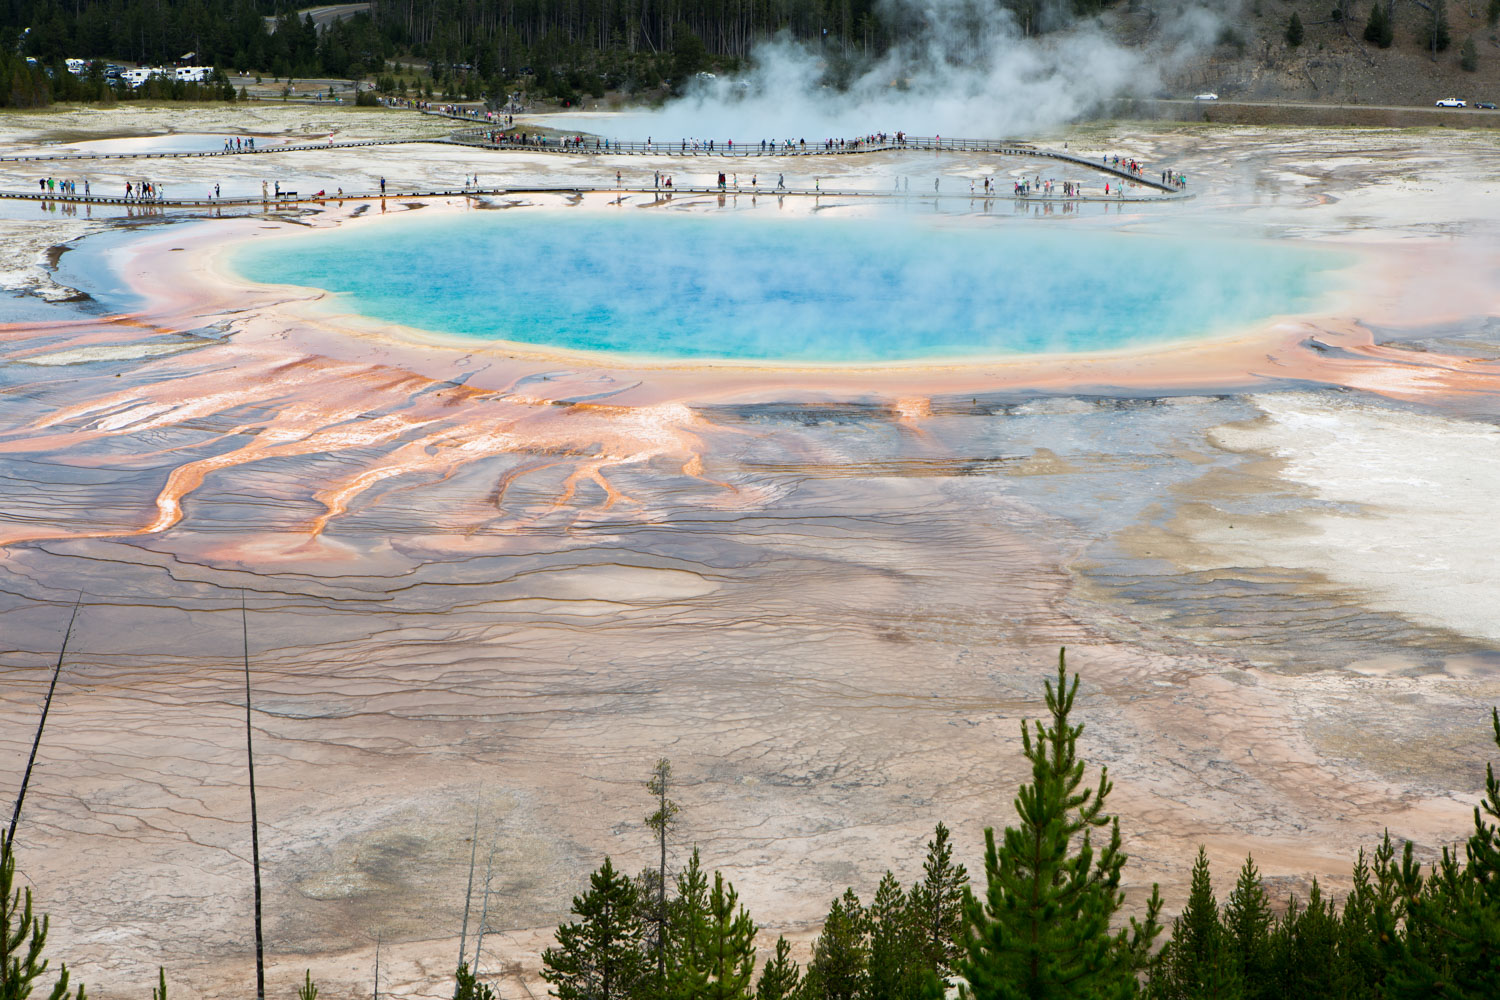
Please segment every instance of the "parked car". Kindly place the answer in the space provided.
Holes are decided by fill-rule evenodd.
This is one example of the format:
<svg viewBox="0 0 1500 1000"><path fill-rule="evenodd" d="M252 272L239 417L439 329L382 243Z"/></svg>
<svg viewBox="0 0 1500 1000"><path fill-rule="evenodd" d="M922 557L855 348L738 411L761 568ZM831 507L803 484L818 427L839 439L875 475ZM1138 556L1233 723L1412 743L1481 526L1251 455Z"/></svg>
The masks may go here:
<svg viewBox="0 0 1500 1000"><path fill-rule="evenodd" d="M1200 93L1202 94L1195 95L1193 99L1196 101L1217 101L1219 98L1217 94L1213 93Z"/></svg>
<svg viewBox="0 0 1500 1000"><path fill-rule="evenodd" d="M1466 101L1451 97L1439 100L1435 104L1436 107L1449 108L1461 108L1466 107Z"/></svg>
<svg viewBox="0 0 1500 1000"><path fill-rule="evenodd" d="M1497 107L1495 103L1486 101L1480 101L1475 103L1474 107L1478 109L1496 110Z"/></svg>

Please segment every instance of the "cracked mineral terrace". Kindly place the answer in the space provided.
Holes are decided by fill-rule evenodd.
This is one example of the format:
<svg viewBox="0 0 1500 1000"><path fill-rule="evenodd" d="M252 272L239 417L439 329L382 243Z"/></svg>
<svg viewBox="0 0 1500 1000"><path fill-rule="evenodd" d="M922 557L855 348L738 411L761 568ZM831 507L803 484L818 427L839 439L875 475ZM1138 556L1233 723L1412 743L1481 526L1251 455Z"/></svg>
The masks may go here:
<svg viewBox="0 0 1500 1000"><path fill-rule="evenodd" d="M809 944L829 899L849 884L867 895L886 868L914 878L928 832L943 819L975 872L985 824L1005 825L1021 772L1018 721L1034 715L1058 645L1082 674L1086 754L1114 777L1135 898L1159 880L1172 909L1181 905L1196 844L1205 844L1222 879L1251 851L1277 894L1345 880L1355 851L1388 828L1429 855L1462 835L1483 776L1487 708L1500 700L1495 621L1499 530L1486 505L1500 487L1496 236L1486 208L1500 180L1500 150L1483 134L1107 124L1045 137L1091 156L1117 152L1187 173L1197 198L1171 205L1092 206L1066 218L1011 199L904 206L957 220L1308 241L1358 255L1355 282L1332 310L1165 351L849 369L619 363L430 336L341 314L313 291L253 286L221 267L226 244L294 227L379 225L380 212L589 211L863 213L859 201L616 197L614 170L687 172L683 166L423 145L77 167L101 191L147 175L176 191L259 192L261 181L361 192L481 179L501 186L572 186L599 194L367 203L236 217L76 210L0 201L0 492L0 802L13 798L74 594L86 593L19 828L19 867L53 920L51 947L100 998L140 994L162 964L177 996L228 996L248 981L252 962L239 605L248 596L270 987L286 995L308 967L330 997L367 988L376 939L390 996L444 997L455 958L477 798L481 855L497 844L484 969L508 996L538 995L539 950L602 854L635 871L651 857L643 779L662 755L681 778L678 859L694 844L733 880L765 931ZM6 151L155 134L381 137L433 126L393 112L263 109L53 112L0 119ZM789 180L868 190L1035 175L1036 165L957 155L785 162ZM0 189L35 189L34 167L5 163Z"/></svg>

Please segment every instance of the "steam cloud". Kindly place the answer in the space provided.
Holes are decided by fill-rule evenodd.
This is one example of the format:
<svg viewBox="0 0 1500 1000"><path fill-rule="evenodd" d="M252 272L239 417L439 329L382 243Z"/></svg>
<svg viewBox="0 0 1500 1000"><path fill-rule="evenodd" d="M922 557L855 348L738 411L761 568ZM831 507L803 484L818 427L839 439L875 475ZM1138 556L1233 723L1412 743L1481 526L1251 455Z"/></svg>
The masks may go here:
<svg viewBox="0 0 1500 1000"><path fill-rule="evenodd" d="M1077 119L1119 95L1151 95L1162 88L1164 75L1212 45L1221 23L1217 15L1198 6L1156 12L1149 42L1127 47L1092 20L1036 37L1025 37L1012 12L993 0L886 0L883 12L889 23L900 25L907 38L875 61L862 61L852 44L842 89L828 81L841 72L842 46L829 42L823 49L782 38L757 47L749 71L735 77L696 81L687 94L648 116L652 134L663 137L816 139L902 130L910 134L992 137L1024 136ZM1039 23L1050 21L1045 7Z"/></svg>

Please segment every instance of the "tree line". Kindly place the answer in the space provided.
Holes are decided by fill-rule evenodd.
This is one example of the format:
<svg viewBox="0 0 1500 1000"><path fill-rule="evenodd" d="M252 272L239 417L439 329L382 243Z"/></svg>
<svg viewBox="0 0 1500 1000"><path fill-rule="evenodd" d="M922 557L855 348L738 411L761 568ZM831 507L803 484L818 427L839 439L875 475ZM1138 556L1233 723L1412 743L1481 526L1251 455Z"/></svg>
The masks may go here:
<svg viewBox="0 0 1500 1000"><path fill-rule="evenodd" d="M198 64L285 78L377 78L388 92L419 91L463 98L496 97L521 90L567 100L615 89L634 92L679 87L700 71L739 69L758 43L780 36L817 48L825 59L830 86L852 78L855 69L935 27L931 9L874 0L373 0L371 12L335 22L320 31L282 0L0 0L0 30L17 40L16 51L49 65L64 58L115 59L147 65L168 64L192 52ZM995 0L996 7L973 6L963 28L976 38L997 25L1003 9L1026 35L1043 33L1096 14L1114 0ZM401 60L423 60L431 65L430 79L416 80Z"/></svg>
<svg viewBox="0 0 1500 1000"><path fill-rule="evenodd" d="M605 857L543 955L542 976L558 1000L939 1000L953 991L972 1000L1479 1000L1500 996L1500 783L1487 765L1484 797L1474 810L1473 832L1460 847L1444 848L1438 861L1425 867L1389 836L1353 861L1352 890L1339 905L1314 881L1304 901L1292 896L1279 916L1252 858L1247 858L1222 906L1215 897L1207 854L1199 848L1186 907L1166 929L1159 889L1127 913L1119 817L1106 809L1112 785L1105 768L1088 781L1072 713L1079 684L1060 653L1056 676L1044 682L1048 721L1022 723L1022 751L1032 772L1015 797L1015 822L1000 833L986 829L983 874L974 882L954 859L950 832L939 822L929 843L921 877L908 888L888 870L867 904L850 888L833 900L804 969L781 936L769 960L756 970L756 923L723 873L709 870L696 847L680 872L668 871L666 844L680 812L670 797L671 764L659 760L647 785L658 807L645 821L657 839L658 862L632 878ZM0 1000L22 1000L45 969L46 918L33 918L30 889L16 890L9 842L0 861ZM455 972L454 1000L495 1000L494 989L464 963ZM64 966L51 1000L71 1000ZM298 994L308 1000L317 992L308 976ZM1500 712L1492 711L1491 726L1500 748Z"/></svg>

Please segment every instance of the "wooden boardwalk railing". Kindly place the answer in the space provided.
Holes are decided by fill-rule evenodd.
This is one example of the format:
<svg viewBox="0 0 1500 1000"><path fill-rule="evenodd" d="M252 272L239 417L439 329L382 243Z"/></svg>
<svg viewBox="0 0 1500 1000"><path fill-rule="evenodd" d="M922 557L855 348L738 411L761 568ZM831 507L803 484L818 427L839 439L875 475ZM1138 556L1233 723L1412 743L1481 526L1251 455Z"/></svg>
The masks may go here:
<svg viewBox="0 0 1500 1000"><path fill-rule="evenodd" d="M580 138L526 137L527 141L496 141L493 137L510 134L498 126L461 129L448 136L452 142L490 149L594 156L643 155L678 157L775 157L853 155L893 152L975 152L1014 157L1034 157L1066 162L1112 175L1168 193L1180 193L1181 186L1105 162L1007 140L953 139L938 137L916 137L845 140L843 145L819 143L756 141L752 143L678 140L669 142L617 140L584 136Z"/></svg>

